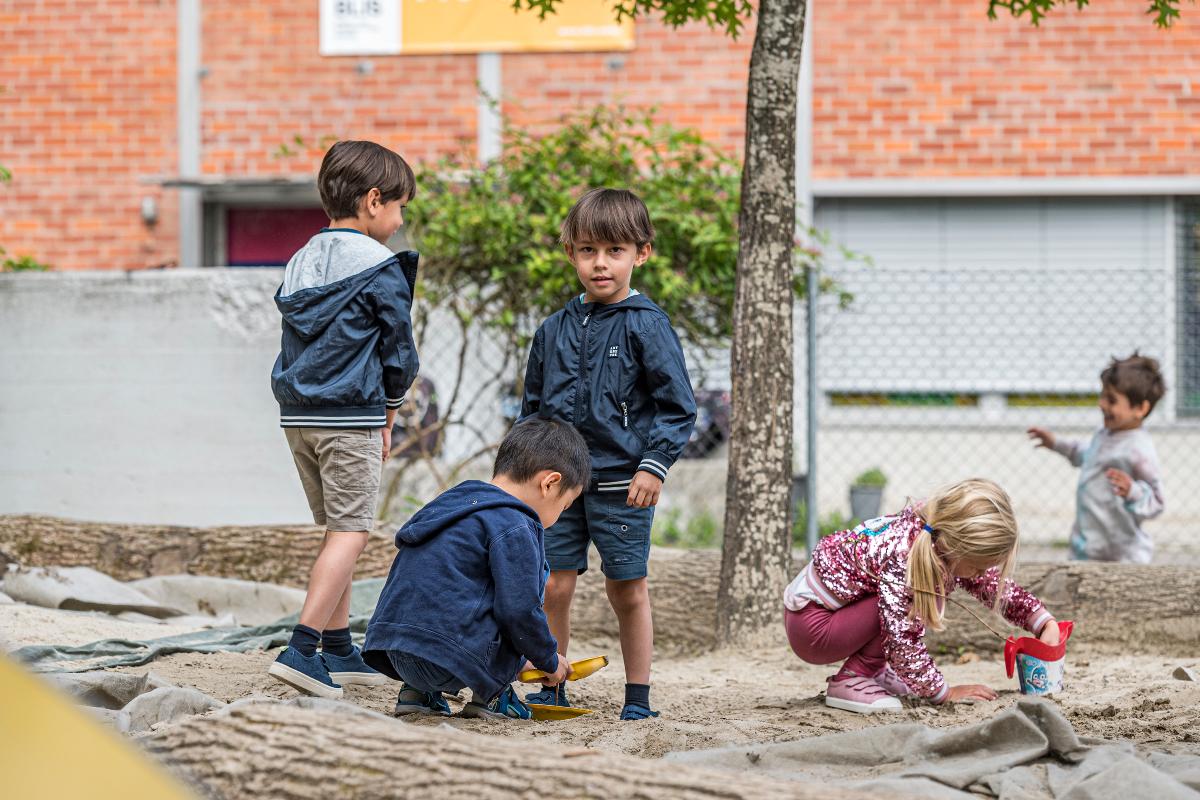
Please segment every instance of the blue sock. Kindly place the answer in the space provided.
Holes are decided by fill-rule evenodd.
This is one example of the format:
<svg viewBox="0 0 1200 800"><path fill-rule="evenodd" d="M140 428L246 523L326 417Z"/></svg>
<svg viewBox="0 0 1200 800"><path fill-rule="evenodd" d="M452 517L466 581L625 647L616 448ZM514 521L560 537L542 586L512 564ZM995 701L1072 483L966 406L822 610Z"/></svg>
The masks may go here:
<svg viewBox="0 0 1200 800"><path fill-rule="evenodd" d="M287 647L295 649L307 658L316 654L321 637L320 632L305 625L296 625Z"/></svg>
<svg viewBox="0 0 1200 800"><path fill-rule="evenodd" d="M649 694L650 692L650 686L646 684L639 684L627 683L625 690L625 705L637 705L650 710Z"/></svg>
<svg viewBox="0 0 1200 800"><path fill-rule="evenodd" d="M353 653L353 648L349 627L338 629L328 629L323 632L321 639L321 646L322 650L336 656L346 657Z"/></svg>

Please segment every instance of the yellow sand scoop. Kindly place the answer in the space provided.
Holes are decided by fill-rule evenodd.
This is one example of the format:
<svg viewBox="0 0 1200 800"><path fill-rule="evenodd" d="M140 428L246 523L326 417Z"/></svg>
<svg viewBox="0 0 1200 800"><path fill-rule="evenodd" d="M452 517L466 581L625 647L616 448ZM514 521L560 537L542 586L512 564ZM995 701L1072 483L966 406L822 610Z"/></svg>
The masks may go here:
<svg viewBox="0 0 1200 800"><path fill-rule="evenodd" d="M530 703L527 704L531 711L533 720L548 720L552 721L572 719L584 715L594 713L590 710L576 707L568 707Z"/></svg>
<svg viewBox="0 0 1200 800"><path fill-rule="evenodd" d="M608 665L608 657L603 655L570 663L571 670L566 680L577 681L587 677ZM522 671L518 676L518 681L525 683L535 683L546 677L546 672L534 669Z"/></svg>

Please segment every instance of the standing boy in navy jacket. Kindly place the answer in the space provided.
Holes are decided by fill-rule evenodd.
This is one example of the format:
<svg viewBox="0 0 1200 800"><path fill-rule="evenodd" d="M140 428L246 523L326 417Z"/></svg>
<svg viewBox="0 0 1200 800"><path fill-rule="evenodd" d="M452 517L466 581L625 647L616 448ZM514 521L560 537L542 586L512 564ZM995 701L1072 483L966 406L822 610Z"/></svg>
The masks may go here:
<svg viewBox="0 0 1200 800"><path fill-rule="evenodd" d="M549 629L542 607L547 571L542 534L578 496L589 478L590 466L586 443L577 431L562 422L533 419L515 425L498 449L492 482L467 481L447 491L416 513L395 535L398 552L367 630L363 656L375 669L405 682L396 705L396 713L451 713L441 693L471 688L474 698L463 710L465 716L529 718L531 713L510 688L526 659L548 675L547 685L556 685L567 677L569 666Z"/></svg>
<svg viewBox="0 0 1200 800"><path fill-rule="evenodd" d="M651 256L654 232L646 205L627 190L595 189L584 194L567 215L561 229L561 241L585 291L539 327L532 345L525 381L522 417L558 418L574 425L587 439L593 470L592 484L546 534L546 549L551 573L546 594L546 614L564 655L570 637L570 610L578 575L587 569L587 544L594 542L600 554L608 598L617 616L627 683L622 718L635 720L657 715L649 705L649 684L653 645L653 626L646 577L653 515L666 475L688 441L697 413L682 348L665 312L630 286L632 271ZM527 695L529 702L569 705L564 685Z"/></svg>
<svg viewBox="0 0 1200 800"><path fill-rule="evenodd" d="M416 190L412 169L399 155L371 141L338 141L325 155L318 177L322 205L332 222L290 259L275 300L283 316L282 350L272 370L272 387L281 410L281 420L315 523L326 527L326 535L310 576L307 595L289 644L268 670L271 675L305 693L340 699L343 684L381 684L387 678L365 665L348 629L351 583L355 564L373 528L382 464L390 456L392 427L398 409L419 368L409 320L417 265L416 252L392 253L385 244L403 223L403 209Z"/></svg>

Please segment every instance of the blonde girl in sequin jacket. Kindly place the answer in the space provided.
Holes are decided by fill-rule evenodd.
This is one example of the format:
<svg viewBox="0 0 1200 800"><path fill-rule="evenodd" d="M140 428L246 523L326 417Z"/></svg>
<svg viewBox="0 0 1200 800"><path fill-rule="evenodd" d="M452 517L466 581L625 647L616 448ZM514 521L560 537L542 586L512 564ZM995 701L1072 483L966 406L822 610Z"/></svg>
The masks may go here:
<svg viewBox="0 0 1200 800"><path fill-rule="evenodd" d="M943 488L921 504L911 504L898 514L875 519L822 539L812 560L784 591L785 625L792 650L806 662L824 664L846 659L838 673L827 680L826 705L867 714L900 709L899 696L914 696L935 702L996 699L996 692L984 685L948 686L922 641L926 630L942 630L945 597L956 588L962 588L1049 644L1058 644L1059 630L1052 616L1036 597L1010 580L1017 552L1018 530L1008 495L995 482L972 478Z"/></svg>

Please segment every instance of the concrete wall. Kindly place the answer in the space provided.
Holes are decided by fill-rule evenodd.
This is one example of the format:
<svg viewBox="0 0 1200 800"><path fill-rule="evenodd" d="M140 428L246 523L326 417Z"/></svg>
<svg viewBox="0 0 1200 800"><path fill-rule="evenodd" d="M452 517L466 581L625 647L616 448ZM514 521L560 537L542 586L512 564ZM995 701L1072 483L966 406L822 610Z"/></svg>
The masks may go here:
<svg viewBox="0 0 1200 800"><path fill-rule="evenodd" d="M283 435L268 376L278 350L279 318L271 299L282 270L174 270L128 273L101 272L0 275L0 513L34 512L97 520L192 525L311 522Z"/></svg>

